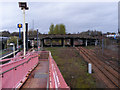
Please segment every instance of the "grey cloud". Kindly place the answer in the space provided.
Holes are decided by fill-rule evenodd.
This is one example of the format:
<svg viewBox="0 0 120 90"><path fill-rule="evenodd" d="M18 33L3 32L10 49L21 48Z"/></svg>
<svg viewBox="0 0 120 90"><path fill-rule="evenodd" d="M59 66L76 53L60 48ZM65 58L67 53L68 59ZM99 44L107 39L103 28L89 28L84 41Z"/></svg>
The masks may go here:
<svg viewBox="0 0 120 90"><path fill-rule="evenodd" d="M70 33L77 32L81 32L90 29L102 30L101 31L105 32L109 31L116 32L118 27L117 26L118 23L117 22L118 19L117 15L117 3L113 2L103 3L95 2L97 3L92 2L84 3L76 2L78 3L51 3L35 2L31 2L27 4L30 8L30 10L26 11L26 20L29 24L29 28L31 28L33 27L32 22L34 19L34 29L39 28L39 31L43 33L47 33L49 29L50 24L52 23L56 24L63 23L66 25L67 32L72 32ZM8 31L10 26L8 24L10 23L10 21L12 26L15 26L16 23L21 22L22 22L22 12L16 4L15 2L14 5L15 8L14 9L12 8L14 7L9 8L10 4L8 4L7 9L4 9L10 11L8 12L4 11L6 12L3 13L11 15L9 16L3 16L4 21L2 25L6 28L8 28ZM4 25L7 25L9 26L4 26ZM16 28L14 27L14 29L15 30ZM11 10L10 10L11 8L13 9Z"/></svg>

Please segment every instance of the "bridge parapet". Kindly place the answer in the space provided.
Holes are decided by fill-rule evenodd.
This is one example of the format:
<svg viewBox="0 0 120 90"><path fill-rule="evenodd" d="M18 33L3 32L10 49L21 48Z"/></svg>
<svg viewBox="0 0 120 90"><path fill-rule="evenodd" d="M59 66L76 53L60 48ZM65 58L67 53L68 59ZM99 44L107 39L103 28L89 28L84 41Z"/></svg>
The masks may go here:
<svg viewBox="0 0 120 90"><path fill-rule="evenodd" d="M87 36L80 34L42 34L38 35L39 40L40 39L49 38L83 38L88 39L86 38L91 39L99 39L99 37L97 36L93 36L95 37L91 36L87 35ZM29 39L33 39L33 41L36 37L37 39L37 36L29 35L29 37L28 35Z"/></svg>

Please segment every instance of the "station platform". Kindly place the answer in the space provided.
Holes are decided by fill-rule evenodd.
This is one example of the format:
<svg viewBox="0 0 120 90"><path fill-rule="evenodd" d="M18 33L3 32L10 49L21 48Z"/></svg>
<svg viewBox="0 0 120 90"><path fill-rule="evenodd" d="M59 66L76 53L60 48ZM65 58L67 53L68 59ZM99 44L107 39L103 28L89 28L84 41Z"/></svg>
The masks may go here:
<svg viewBox="0 0 120 90"><path fill-rule="evenodd" d="M38 64L36 68L32 71L27 80L22 86L21 89L28 88L43 88L41 89L49 88L49 62L48 55L49 57L48 53L49 55L48 51L47 53L39 53L38 56L39 56L38 60Z"/></svg>
<svg viewBox="0 0 120 90"><path fill-rule="evenodd" d="M27 89L51 89L55 88L58 89L65 88L69 90L70 88L66 83L57 65L52 57L51 52L49 51L35 51L37 52L32 52L28 53L24 58L24 56L12 58L9 63L1 65L2 69L2 72L0 74L0 81L2 84L1 89L10 88ZM2 61L6 61L6 58L5 60Z"/></svg>
<svg viewBox="0 0 120 90"><path fill-rule="evenodd" d="M43 89L47 88L49 81L48 83L49 75L49 69L48 71L49 67L48 68L49 64L48 66L48 60L40 60L39 58L39 63L37 67L33 70L28 79L22 87L21 89L26 88L45 88Z"/></svg>

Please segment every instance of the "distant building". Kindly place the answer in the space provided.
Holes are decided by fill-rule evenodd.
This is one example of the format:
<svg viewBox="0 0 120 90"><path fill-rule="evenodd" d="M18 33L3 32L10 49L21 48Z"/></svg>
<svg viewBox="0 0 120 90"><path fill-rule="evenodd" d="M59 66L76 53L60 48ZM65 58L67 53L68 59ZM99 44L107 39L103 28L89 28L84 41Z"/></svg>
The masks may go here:
<svg viewBox="0 0 120 90"><path fill-rule="evenodd" d="M116 33L118 34L110 34L108 35L107 33L106 37L114 37L112 38L116 37L120 37L120 34Z"/></svg>
<svg viewBox="0 0 120 90"><path fill-rule="evenodd" d="M8 41L9 37L0 37L0 50L3 49L5 49L5 45L7 44L7 39Z"/></svg>
<svg viewBox="0 0 120 90"><path fill-rule="evenodd" d="M120 31L118 27L118 34L120 34Z"/></svg>

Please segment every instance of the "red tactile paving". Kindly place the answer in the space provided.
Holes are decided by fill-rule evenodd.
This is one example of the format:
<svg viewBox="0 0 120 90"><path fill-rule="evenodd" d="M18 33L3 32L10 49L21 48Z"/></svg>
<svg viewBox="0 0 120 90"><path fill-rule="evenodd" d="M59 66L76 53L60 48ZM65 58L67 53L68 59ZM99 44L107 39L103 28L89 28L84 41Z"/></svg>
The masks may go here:
<svg viewBox="0 0 120 90"><path fill-rule="evenodd" d="M39 63L37 67L36 67L34 71L33 69L33 71L30 75L28 79L22 87L21 89L24 88L46 88L47 86L47 80L49 76L48 69L49 64L48 66L48 60L41 60L43 61L39 61Z"/></svg>

